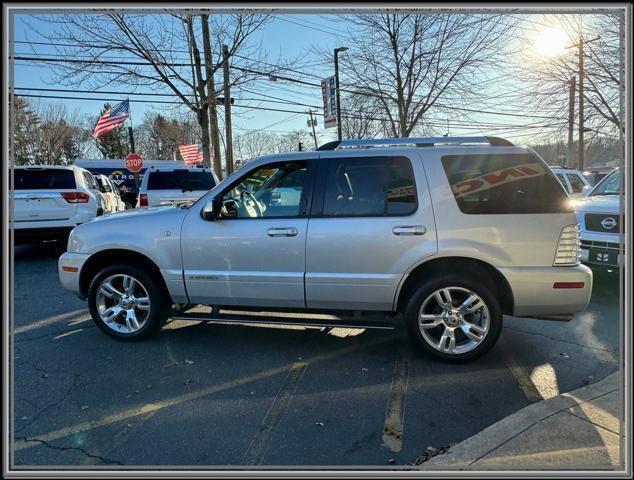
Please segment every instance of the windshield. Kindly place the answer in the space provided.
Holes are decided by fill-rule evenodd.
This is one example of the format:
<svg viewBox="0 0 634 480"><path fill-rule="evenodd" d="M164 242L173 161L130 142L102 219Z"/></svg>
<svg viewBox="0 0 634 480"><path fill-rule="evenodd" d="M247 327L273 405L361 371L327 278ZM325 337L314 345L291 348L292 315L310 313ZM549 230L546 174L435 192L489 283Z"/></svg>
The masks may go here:
<svg viewBox="0 0 634 480"><path fill-rule="evenodd" d="M153 171L149 176L147 189L150 190L205 190L209 190L215 186L214 178L210 172L181 170L175 170L173 171Z"/></svg>
<svg viewBox="0 0 634 480"><path fill-rule="evenodd" d="M600 182L592 192L590 196L601 195L619 195L621 192L621 170L615 170L609 175Z"/></svg>

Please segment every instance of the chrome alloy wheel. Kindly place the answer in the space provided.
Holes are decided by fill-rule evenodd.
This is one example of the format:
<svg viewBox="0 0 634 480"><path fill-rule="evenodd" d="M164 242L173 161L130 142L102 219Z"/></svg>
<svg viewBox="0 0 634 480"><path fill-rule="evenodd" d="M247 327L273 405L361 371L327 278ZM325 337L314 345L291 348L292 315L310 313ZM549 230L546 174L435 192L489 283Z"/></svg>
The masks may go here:
<svg viewBox="0 0 634 480"><path fill-rule="evenodd" d="M118 274L107 277L103 280L96 293L96 304L99 316L104 323L113 330L120 333L133 333L139 331L147 322L150 312L150 300L146 289L139 280L125 274Z"/></svg>
<svg viewBox="0 0 634 480"><path fill-rule="evenodd" d="M484 339L489 331L490 321L489 309L483 299L475 293L467 288L453 286L436 290L425 299L419 311L418 325L423 339L435 349L446 354L460 354L468 352L477 347Z"/></svg>

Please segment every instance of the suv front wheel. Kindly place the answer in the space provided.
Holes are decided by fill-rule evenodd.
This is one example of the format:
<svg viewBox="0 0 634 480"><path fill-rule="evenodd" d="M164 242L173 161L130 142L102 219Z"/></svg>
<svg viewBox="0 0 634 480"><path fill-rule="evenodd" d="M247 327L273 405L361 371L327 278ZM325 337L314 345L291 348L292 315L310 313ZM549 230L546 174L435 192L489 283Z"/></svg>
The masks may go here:
<svg viewBox="0 0 634 480"><path fill-rule="evenodd" d="M470 360L479 357L491 349L500 335L502 324L502 315L499 303L483 281L478 282L455 275L448 275L431 279L421 285L412 293L405 310L405 316L412 338L427 353L441 360L455 362Z"/></svg>
<svg viewBox="0 0 634 480"><path fill-rule="evenodd" d="M146 338L159 331L169 315L170 305L169 297L156 277L146 270L137 266L120 264L106 267L99 272L92 281L88 291L88 300L90 313L97 326L105 333L114 338L121 340L138 340Z"/></svg>

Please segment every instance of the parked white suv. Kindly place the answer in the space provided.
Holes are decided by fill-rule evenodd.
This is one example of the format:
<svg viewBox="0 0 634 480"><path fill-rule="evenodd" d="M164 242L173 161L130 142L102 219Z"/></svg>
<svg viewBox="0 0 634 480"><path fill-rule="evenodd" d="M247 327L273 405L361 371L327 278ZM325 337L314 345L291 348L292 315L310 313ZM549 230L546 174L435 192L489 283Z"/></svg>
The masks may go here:
<svg viewBox="0 0 634 480"><path fill-rule="evenodd" d="M103 174L94 175L97 185L103 199L103 209L104 213L113 213L125 210L126 209L125 204L121 198L117 188L112 182L110 178Z"/></svg>
<svg viewBox="0 0 634 480"><path fill-rule="evenodd" d="M99 203L93 177L90 172L82 168L71 166L16 166L13 171L13 215L12 224L16 244L37 240L58 240L65 242L68 235L73 228L96 217Z"/></svg>
<svg viewBox="0 0 634 480"><path fill-rule="evenodd" d="M366 328L393 328L393 321L403 318L421 349L439 358L451 361L472 359L491 349L501 332L503 314L567 321L590 302L592 271L579 263L579 228L563 187L533 150L493 137L353 140L331 143L317 151L268 156L250 161L194 203L135 210L101 218L72 230L67 251L58 261L61 283L87 300L93 320L102 331L120 340L136 340L157 332L168 318L231 322L275 323ZM339 320L260 316L259 310L286 312L318 312L339 315ZM192 313L187 310L198 304L212 306L210 313Z"/></svg>
<svg viewBox="0 0 634 480"><path fill-rule="evenodd" d="M622 237L622 228L624 224L622 178L622 169L616 169L597 184L585 198L576 200L574 204L581 230L581 260L585 263L598 267L617 268L622 264L620 245Z"/></svg>
<svg viewBox="0 0 634 480"><path fill-rule="evenodd" d="M218 179L212 171L207 168L167 166L153 167L146 169L140 188L137 207L162 205L196 200L206 193L218 183Z"/></svg>

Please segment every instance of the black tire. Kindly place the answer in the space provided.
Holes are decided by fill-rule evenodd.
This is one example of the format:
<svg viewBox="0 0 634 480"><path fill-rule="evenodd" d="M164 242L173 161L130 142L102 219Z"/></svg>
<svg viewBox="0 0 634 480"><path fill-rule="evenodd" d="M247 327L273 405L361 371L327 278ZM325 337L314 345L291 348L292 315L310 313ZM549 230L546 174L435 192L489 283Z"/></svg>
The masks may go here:
<svg viewBox="0 0 634 480"><path fill-rule="evenodd" d="M426 354L442 361L453 363L463 362L475 359L487 353L495 344L501 332L503 319L500 303L492 292L491 282L482 278L475 280L460 275L448 274L431 278L423 283L413 290L405 306L404 315L411 340ZM488 308L489 316L489 328L481 342L471 350L461 353L445 353L432 346L424 337L419 326L419 313L424 301L436 291L448 287L458 287L466 289L478 295ZM435 331L443 331L444 325L440 324Z"/></svg>
<svg viewBox="0 0 634 480"><path fill-rule="evenodd" d="M93 321L106 334L118 340L127 341L134 341L146 339L156 334L166 322L171 311L171 302L169 294L157 275L140 266L121 264L104 267L93 279L88 290L88 305ZM100 316L97 303L97 292L104 279L116 274L122 274L130 276L140 282L147 292L149 300L150 310L145 324L137 331L130 333L119 332L108 326Z"/></svg>

